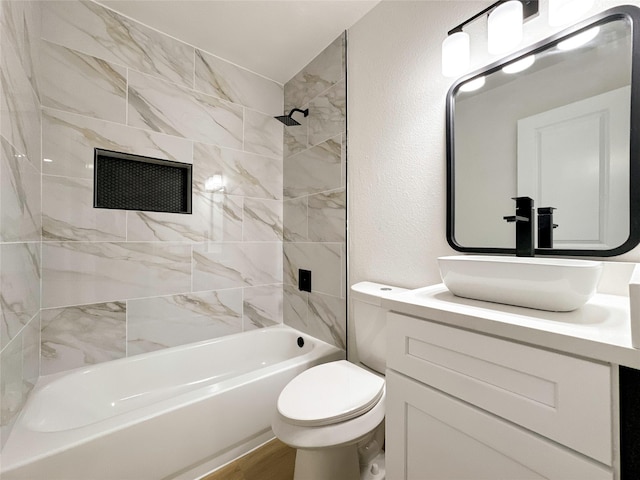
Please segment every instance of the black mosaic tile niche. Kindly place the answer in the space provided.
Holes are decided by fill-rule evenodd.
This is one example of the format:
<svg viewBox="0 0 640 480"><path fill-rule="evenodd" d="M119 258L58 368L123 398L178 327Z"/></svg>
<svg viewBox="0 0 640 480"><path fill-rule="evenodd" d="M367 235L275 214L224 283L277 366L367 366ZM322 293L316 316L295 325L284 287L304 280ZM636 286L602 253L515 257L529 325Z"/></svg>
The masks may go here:
<svg viewBox="0 0 640 480"><path fill-rule="evenodd" d="M192 214L192 165L183 163L100 149L96 148L94 159L94 208L101 208Z"/></svg>

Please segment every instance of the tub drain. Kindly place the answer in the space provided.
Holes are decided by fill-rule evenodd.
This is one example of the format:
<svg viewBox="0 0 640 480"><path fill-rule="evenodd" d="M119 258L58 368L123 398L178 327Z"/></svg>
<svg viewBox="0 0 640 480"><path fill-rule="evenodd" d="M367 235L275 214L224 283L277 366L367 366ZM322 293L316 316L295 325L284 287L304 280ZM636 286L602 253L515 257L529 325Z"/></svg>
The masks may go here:
<svg viewBox="0 0 640 480"><path fill-rule="evenodd" d="M304 339L302 337L298 337L297 340L297 344L301 349L304 345Z"/></svg>

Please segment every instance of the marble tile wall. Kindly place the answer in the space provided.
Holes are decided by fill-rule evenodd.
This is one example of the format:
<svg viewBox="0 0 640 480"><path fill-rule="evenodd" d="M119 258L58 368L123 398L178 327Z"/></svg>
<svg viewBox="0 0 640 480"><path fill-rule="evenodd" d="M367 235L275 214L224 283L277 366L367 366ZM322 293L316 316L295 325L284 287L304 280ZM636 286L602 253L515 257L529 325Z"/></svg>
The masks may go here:
<svg viewBox="0 0 640 480"><path fill-rule="evenodd" d="M0 0L0 438L2 446L37 377L195 341L286 323L345 348L345 39L341 36L288 83L285 87L135 22L88 0L45 1ZM193 164L193 215L93 209L93 150L97 147ZM299 127L285 129L273 117L295 106L312 111ZM312 269L314 292L303 295L296 289L298 268ZM221 174L225 187L213 192L205 190L206 179Z"/></svg>
<svg viewBox="0 0 640 480"><path fill-rule="evenodd" d="M40 335L41 226L40 112L39 55L38 46L41 24L40 4L31 2L2 0L0 4L0 447L4 446L16 418L39 375Z"/></svg>
<svg viewBox="0 0 640 480"><path fill-rule="evenodd" d="M282 113L284 86L132 21L91 1L44 1L40 48L43 74L39 83L42 112L42 252L40 257L42 281L41 344L41 374L47 374L183 344L282 323L283 311L283 126L271 117ZM193 164L193 215L93 209L93 149L97 147ZM213 192L204 189L206 179L221 174L225 189ZM20 228L26 231L32 228L26 218Z"/></svg>
<svg viewBox="0 0 640 480"><path fill-rule="evenodd" d="M295 108L309 109L309 116L304 118L298 113L295 118L301 122L300 126L286 127L284 133L283 189L284 245L283 271L284 291L284 323L346 349L346 253L345 246L346 224L345 152L346 136L346 104L345 33L338 38L289 81L284 86L285 111ZM297 290L299 268L312 271L312 293Z"/></svg>

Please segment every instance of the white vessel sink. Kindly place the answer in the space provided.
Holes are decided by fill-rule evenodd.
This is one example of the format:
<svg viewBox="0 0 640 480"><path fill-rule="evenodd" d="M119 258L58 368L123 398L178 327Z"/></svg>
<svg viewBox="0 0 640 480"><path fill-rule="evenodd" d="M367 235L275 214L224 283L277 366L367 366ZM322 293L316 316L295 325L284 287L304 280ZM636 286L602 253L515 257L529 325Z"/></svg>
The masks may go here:
<svg viewBox="0 0 640 480"><path fill-rule="evenodd" d="M581 307L595 294L602 269L602 263L597 261L524 257L511 257L466 255L438 257L441 276L445 285L453 294L461 297L550 311L570 311Z"/></svg>

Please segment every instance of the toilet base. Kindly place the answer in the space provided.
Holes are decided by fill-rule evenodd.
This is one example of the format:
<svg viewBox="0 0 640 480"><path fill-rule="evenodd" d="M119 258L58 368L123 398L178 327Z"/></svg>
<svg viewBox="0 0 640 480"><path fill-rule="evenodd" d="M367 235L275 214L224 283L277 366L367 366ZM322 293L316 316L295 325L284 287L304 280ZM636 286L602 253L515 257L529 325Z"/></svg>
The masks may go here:
<svg viewBox="0 0 640 480"><path fill-rule="evenodd" d="M296 453L294 480L360 480L360 467L358 457L357 444L330 448L326 448L314 450L298 449Z"/></svg>
<svg viewBox="0 0 640 480"><path fill-rule="evenodd" d="M298 449L296 453L294 480L386 480L385 452L381 451L366 464L359 464L357 450L353 446L339 447L333 449L311 450Z"/></svg>
<svg viewBox="0 0 640 480"><path fill-rule="evenodd" d="M361 472L360 476L360 480L386 480L386 475L385 452L381 451L368 463L364 465L360 465Z"/></svg>

